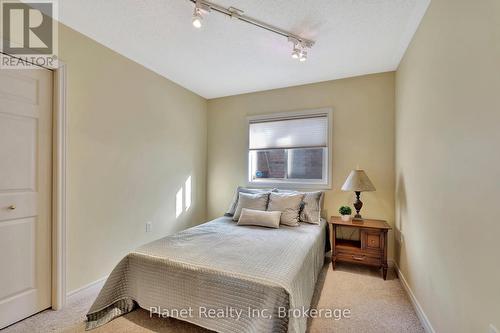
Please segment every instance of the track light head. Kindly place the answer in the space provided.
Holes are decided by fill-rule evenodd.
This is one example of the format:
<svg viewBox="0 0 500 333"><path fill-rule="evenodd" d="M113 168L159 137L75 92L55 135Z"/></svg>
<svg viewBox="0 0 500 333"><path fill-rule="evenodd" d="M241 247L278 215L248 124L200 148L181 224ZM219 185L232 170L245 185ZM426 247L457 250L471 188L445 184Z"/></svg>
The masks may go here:
<svg viewBox="0 0 500 333"><path fill-rule="evenodd" d="M293 49L291 55L293 59L297 59L301 62L303 62L307 60L307 53L306 49L312 47L314 43L310 41L306 40L300 40L294 37L288 37L288 41L292 43L293 43Z"/></svg>
<svg viewBox="0 0 500 333"><path fill-rule="evenodd" d="M307 52L308 51L302 50L299 57L299 61L301 62L305 62L307 59Z"/></svg>
<svg viewBox="0 0 500 333"><path fill-rule="evenodd" d="M211 12L210 11L210 6L202 0L196 0L192 19L192 23L195 28L201 28L202 26L203 18L203 14Z"/></svg>
<svg viewBox="0 0 500 333"><path fill-rule="evenodd" d="M192 23L195 28L201 28L202 26L202 20L203 18L201 14L201 10L197 7L195 7L192 19Z"/></svg>

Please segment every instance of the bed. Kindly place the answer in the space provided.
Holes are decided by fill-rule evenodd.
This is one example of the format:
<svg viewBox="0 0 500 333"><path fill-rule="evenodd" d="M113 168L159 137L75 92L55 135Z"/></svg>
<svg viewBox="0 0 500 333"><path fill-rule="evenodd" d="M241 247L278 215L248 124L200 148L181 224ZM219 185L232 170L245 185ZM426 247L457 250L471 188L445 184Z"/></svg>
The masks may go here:
<svg viewBox="0 0 500 333"><path fill-rule="evenodd" d="M113 270L87 315L86 330L100 326L119 316L131 311L137 306L153 312L186 321L217 332L306 332L307 318L298 314L301 310L309 308L317 279L324 262L326 226L324 219L319 225L302 223L297 227L280 226L279 230L253 226L239 226L228 217L222 217L152 242L128 254Z"/></svg>

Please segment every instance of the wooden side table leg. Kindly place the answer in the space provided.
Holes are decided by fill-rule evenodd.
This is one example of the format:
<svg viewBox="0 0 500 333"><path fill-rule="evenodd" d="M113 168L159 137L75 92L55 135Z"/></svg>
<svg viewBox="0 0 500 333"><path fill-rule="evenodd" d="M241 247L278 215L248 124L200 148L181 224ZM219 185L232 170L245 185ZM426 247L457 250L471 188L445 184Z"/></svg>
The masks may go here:
<svg viewBox="0 0 500 333"><path fill-rule="evenodd" d="M336 237L336 226L334 225L330 225L330 243L332 254L332 269L335 270L336 268L336 252L335 248L336 244L335 245Z"/></svg>
<svg viewBox="0 0 500 333"><path fill-rule="evenodd" d="M383 252L383 258L382 265L383 275L383 279L386 280L387 274L388 265L387 262L387 255L388 249L387 251L388 246L387 239L387 231L386 229L383 233L383 247L384 245Z"/></svg>

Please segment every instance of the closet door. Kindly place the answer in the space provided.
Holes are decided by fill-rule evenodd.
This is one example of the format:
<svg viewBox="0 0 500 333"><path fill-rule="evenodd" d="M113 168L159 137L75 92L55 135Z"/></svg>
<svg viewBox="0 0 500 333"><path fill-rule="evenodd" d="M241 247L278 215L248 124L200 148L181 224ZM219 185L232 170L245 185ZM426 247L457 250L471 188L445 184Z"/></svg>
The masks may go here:
<svg viewBox="0 0 500 333"><path fill-rule="evenodd" d="M51 229L52 155L52 99L53 93L52 72L44 69L28 70L10 70L0 69L0 291L0 329L51 306Z"/></svg>

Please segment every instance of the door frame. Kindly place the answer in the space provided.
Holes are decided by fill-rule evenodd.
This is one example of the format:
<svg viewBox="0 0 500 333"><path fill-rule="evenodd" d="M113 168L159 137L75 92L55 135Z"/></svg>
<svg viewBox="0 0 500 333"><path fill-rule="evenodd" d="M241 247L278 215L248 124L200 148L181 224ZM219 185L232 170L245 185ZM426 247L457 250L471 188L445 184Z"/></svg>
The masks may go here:
<svg viewBox="0 0 500 333"><path fill-rule="evenodd" d="M68 168L67 164L68 150L67 99L66 95L67 89L67 68L65 63L59 59L57 68L48 68L53 71L53 147L52 151L53 157L52 167L53 171L52 206L52 309L57 310L63 308L66 303L66 299L67 289L66 285L67 271L67 225L68 207L67 203L68 183Z"/></svg>

